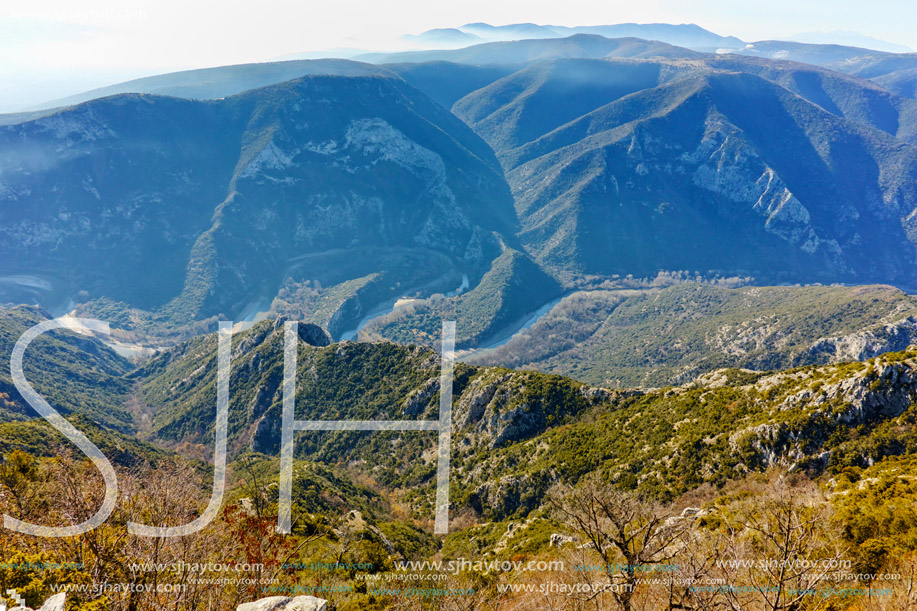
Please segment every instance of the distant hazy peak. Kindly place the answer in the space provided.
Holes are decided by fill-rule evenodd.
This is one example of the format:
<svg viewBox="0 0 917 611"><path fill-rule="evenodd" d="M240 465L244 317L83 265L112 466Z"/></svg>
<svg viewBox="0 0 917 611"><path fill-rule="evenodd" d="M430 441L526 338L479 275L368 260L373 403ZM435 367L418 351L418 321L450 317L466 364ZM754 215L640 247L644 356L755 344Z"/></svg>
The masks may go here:
<svg viewBox="0 0 917 611"><path fill-rule="evenodd" d="M839 30L829 32L817 31L802 33L787 37L787 41L817 44L832 44L862 48L892 53L913 53L913 49L906 46L886 41L854 31L844 31Z"/></svg>

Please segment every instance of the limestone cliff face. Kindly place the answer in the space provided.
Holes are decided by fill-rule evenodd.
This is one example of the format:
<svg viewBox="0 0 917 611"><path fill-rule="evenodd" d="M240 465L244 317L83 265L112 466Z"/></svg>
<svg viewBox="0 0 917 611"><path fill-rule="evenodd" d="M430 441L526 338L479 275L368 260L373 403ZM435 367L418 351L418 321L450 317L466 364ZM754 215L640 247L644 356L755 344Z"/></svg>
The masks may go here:
<svg viewBox="0 0 917 611"><path fill-rule="evenodd" d="M450 113L396 77L312 76L219 100L195 101L131 94L91 101L42 118L0 128L0 278L30 276L38 298L52 294L59 299L106 298L188 320L240 313L259 294L269 302L297 257L369 247L406 248L448 256L473 270L483 270L500 250L498 235L512 236L516 229L511 195L496 161L486 144Z"/></svg>
<svg viewBox="0 0 917 611"><path fill-rule="evenodd" d="M809 348L808 353L817 359L826 358L830 362L837 362L869 359L886 352L901 351L917 343L917 317L909 316L900 320L869 328L853 333L841 336L820 339Z"/></svg>
<svg viewBox="0 0 917 611"><path fill-rule="evenodd" d="M823 249L835 260L839 272L845 271L842 261L838 260L841 250L836 240L823 238L813 226L811 213L788 187L777 171L766 162L738 129L719 113L713 113L706 119L704 135L693 151L686 152L678 158L684 165L675 171L689 173L695 186L759 214L764 220L764 230L781 238L809 255Z"/></svg>
<svg viewBox="0 0 917 611"><path fill-rule="evenodd" d="M791 467L814 460L815 465L825 466L832 455L824 446L835 425L847 427L873 424L900 416L917 401L917 354L912 347L908 352L894 353L876 358L867 365L859 365L852 369L843 365L778 373L761 378L753 386L766 394L768 390L789 383L799 389L785 397L771 409L775 422L760 424L734 432L728 439L734 452L741 452L741 445L752 449L756 461L765 466L780 464Z"/></svg>
<svg viewBox="0 0 917 611"><path fill-rule="evenodd" d="M502 162L517 201L524 243L541 262L568 272L652 276L660 270L692 270L753 277L760 282L885 282L909 286L915 277L914 211L917 207L917 147L903 134L857 109L865 104L830 103L793 84L791 76L742 63L657 61L640 63L638 80L634 62L605 62L606 77L632 86L596 94L590 81L557 74L534 74L520 86L521 73L499 80L486 88L457 102L453 108L488 140ZM843 100L875 100L873 90L842 78L831 87L844 92ZM500 131L490 128L494 116L504 117Z"/></svg>

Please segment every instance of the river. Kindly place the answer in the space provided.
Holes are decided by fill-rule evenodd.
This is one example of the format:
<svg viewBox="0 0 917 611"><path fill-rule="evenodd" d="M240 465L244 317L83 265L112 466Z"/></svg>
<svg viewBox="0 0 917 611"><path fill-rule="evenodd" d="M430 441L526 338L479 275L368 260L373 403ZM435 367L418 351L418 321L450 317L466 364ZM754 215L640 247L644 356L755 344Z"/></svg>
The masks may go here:
<svg viewBox="0 0 917 611"><path fill-rule="evenodd" d="M336 341L356 341L359 331L366 327L372 320L396 311L422 300L402 297L397 299L385 302L376 306L358 322L357 327L342 332ZM470 286L468 274L462 274L462 281L460 286L446 294L447 297L455 296L465 291Z"/></svg>

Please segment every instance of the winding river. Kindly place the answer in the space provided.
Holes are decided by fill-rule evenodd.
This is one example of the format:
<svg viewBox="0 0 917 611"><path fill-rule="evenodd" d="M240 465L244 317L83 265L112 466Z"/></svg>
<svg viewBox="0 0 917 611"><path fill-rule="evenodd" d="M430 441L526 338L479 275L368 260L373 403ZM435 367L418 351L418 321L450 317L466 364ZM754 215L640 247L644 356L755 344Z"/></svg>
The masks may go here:
<svg viewBox="0 0 917 611"><path fill-rule="evenodd" d="M336 341L356 341L359 331L366 327L372 320L399 310L411 304L421 301L421 299L401 298L385 302L376 306L359 321L354 329L349 329L342 332ZM466 290L470 286L467 274L462 274L462 281L460 286L446 294L448 298L459 294Z"/></svg>

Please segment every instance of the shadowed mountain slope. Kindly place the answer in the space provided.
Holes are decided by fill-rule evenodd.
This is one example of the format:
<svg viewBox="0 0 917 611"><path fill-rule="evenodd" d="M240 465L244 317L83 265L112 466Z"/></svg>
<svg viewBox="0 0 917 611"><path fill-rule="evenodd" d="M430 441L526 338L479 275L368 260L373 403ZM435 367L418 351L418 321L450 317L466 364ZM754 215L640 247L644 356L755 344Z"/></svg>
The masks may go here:
<svg viewBox="0 0 917 611"><path fill-rule="evenodd" d="M610 79L567 79L572 69L533 67L497 81L457 102L454 110L492 144L507 172L523 227L522 239L538 260L563 273L654 275L662 269L687 269L726 275L751 275L760 280L891 282L907 286L914 285L915 234L910 224L916 201L917 148L876 128L886 120L909 132L910 105L871 88L860 92L861 103L848 95L846 109L831 104L831 97L810 86L807 93L842 116L838 116L772 81L750 73L716 70L694 61L620 63L585 65L582 70L621 74L622 87ZM821 85L856 88L854 83L825 77ZM802 91L806 71L789 76Z"/></svg>
<svg viewBox="0 0 917 611"><path fill-rule="evenodd" d="M499 248L494 231L512 237L516 227L509 191L491 151L467 126L430 99L397 78L314 76L210 102L129 94L94 101L36 120L0 129L0 277L15 279L24 273L49 290L37 294L47 300L106 298L156 312L163 320L186 321L217 315L235 316L262 293L269 304L291 260L308 254L360 247L405 247L430 250L453 259L470 272L486 270Z"/></svg>

